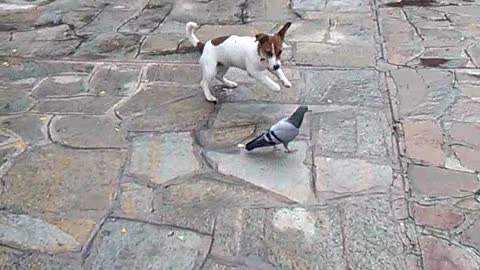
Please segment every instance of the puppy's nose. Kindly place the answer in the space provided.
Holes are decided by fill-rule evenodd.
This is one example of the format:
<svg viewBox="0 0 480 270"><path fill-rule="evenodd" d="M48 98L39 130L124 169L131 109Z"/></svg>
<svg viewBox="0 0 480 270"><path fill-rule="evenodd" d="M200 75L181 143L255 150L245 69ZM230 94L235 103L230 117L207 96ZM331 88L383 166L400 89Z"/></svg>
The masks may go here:
<svg viewBox="0 0 480 270"><path fill-rule="evenodd" d="M278 70L280 67L281 66L277 64L276 63L273 67L274 70Z"/></svg>

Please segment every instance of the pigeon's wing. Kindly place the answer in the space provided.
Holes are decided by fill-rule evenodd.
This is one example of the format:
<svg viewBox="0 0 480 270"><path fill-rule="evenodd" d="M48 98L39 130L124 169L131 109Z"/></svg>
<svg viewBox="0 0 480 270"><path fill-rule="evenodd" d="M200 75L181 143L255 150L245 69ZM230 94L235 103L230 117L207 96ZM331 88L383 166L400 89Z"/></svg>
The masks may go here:
<svg viewBox="0 0 480 270"><path fill-rule="evenodd" d="M294 126L294 125L287 121L288 118L286 118L281 120L273 126L271 127L269 131L270 135L276 139L280 141L280 143L287 143L293 140L298 135L299 131L299 129Z"/></svg>

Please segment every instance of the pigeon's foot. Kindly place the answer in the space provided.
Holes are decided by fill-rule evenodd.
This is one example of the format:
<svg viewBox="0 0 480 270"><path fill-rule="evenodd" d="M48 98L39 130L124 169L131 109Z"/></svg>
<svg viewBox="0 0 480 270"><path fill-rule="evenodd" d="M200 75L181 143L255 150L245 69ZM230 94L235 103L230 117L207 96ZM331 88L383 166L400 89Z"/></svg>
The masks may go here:
<svg viewBox="0 0 480 270"><path fill-rule="evenodd" d="M285 150L285 153L294 153L298 151L297 149L289 149Z"/></svg>

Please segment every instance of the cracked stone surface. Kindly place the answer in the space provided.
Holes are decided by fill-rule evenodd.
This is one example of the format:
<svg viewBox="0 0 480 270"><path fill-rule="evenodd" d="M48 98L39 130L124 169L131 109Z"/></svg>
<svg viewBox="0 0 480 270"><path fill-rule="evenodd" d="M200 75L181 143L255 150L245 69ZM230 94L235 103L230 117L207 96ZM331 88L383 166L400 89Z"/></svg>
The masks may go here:
<svg viewBox="0 0 480 270"><path fill-rule="evenodd" d="M200 266L208 253L211 240L210 236L197 233L192 231L176 228L172 228L134 221L109 219L98 233L98 237L94 240L92 251L89 255L86 264L89 269L103 269L107 268L122 269L195 269ZM135 243L135 247L133 250L130 243Z"/></svg>
<svg viewBox="0 0 480 270"><path fill-rule="evenodd" d="M100 0L0 0L0 269L255 269L478 270L480 261L479 209L480 165L480 2L455 0L416 1L402 0ZM238 83L236 89L223 88L218 80L210 86L219 103L206 102L201 87L200 52L185 38L185 22L198 22L196 34L203 43L214 37L276 32L287 21L293 22L284 39L281 67L293 86L275 93L239 69L229 69L225 77ZM268 148L248 152L238 147L263 132L280 119L292 113L300 105L310 106L297 138L290 146L299 150L291 155Z"/></svg>

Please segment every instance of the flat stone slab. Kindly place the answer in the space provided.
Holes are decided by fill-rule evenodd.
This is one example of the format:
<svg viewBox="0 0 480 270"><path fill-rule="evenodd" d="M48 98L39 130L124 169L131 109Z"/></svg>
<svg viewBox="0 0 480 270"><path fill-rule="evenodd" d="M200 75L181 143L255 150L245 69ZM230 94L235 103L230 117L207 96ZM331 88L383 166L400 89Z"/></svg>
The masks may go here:
<svg viewBox="0 0 480 270"><path fill-rule="evenodd" d="M29 111L36 103L35 99L34 99L28 95L27 91L23 90L17 91L12 91L0 90L0 114L12 114Z"/></svg>
<svg viewBox="0 0 480 270"><path fill-rule="evenodd" d="M425 270L472 270L480 268L480 257L448 242L431 236L423 236L419 238L420 245L424 259Z"/></svg>
<svg viewBox="0 0 480 270"><path fill-rule="evenodd" d="M194 153L193 139L190 133L167 133L160 135L146 135L134 137L130 152L129 163L126 172L128 175L144 177L157 184L164 184L170 180L188 174L192 173L200 169L201 167Z"/></svg>
<svg viewBox="0 0 480 270"><path fill-rule="evenodd" d="M239 2L235 0L225 0L220 7L216 2L208 1L178 0L175 4L170 14L170 19L185 23L190 21L194 21L200 24L241 24L241 7Z"/></svg>
<svg viewBox="0 0 480 270"><path fill-rule="evenodd" d="M140 72L140 66L133 66L111 65L105 65L99 67L94 74L91 80L89 87L89 92L93 93L97 95L121 96L125 96L133 93L136 89L139 80Z"/></svg>
<svg viewBox="0 0 480 270"><path fill-rule="evenodd" d="M377 107L382 107L384 104L378 72L371 70L333 70L311 69L301 70L302 75L301 86L302 92L302 96L305 102L309 104L332 104Z"/></svg>
<svg viewBox="0 0 480 270"><path fill-rule="evenodd" d="M144 9L137 15L119 28L118 31L124 33L143 34L147 34L152 32L163 21L170 11L173 5L167 2L169 1L162 1L156 4L147 4Z"/></svg>
<svg viewBox="0 0 480 270"><path fill-rule="evenodd" d="M0 206L26 210L55 211L84 210L103 210L109 207L113 198L115 184L119 176L121 167L126 159L126 153L122 151L107 150L85 151L67 149L59 146L51 145L33 151L18 158L3 180L5 184L5 189L0 199Z"/></svg>
<svg viewBox="0 0 480 270"><path fill-rule="evenodd" d="M220 175L197 175L179 183L172 184L166 188L156 190L153 201L153 207L155 211L149 216L142 215L148 207L139 207L135 209L135 216L141 216L150 220L164 224L169 224L193 229L207 233L212 233L217 216L224 211L230 211L227 209L257 207L283 206L292 203L292 201L242 180ZM145 193L145 198L149 193Z"/></svg>
<svg viewBox="0 0 480 270"><path fill-rule="evenodd" d="M424 206L416 204L413 208L413 213L415 220L416 224L421 225L433 227L439 229L445 230L449 230L453 229L461 224L466 220L462 212L457 209L450 207L438 205L439 206Z"/></svg>
<svg viewBox="0 0 480 270"><path fill-rule="evenodd" d="M76 51L74 55L77 58L88 58L99 59L104 58L127 59L131 59L135 57L139 49L141 36L135 35L125 35L118 33L102 33L104 34L99 34L93 37L88 41L83 43Z"/></svg>
<svg viewBox="0 0 480 270"><path fill-rule="evenodd" d="M381 111L350 109L339 109L315 113L312 121L315 127L312 134L312 139L315 143L316 155L326 155L333 156L340 155L359 158L366 158L379 161L379 162L388 163L388 157L390 150L391 134L390 136L386 115Z"/></svg>
<svg viewBox="0 0 480 270"><path fill-rule="evenodd" d="M480 234L479 232L480 224L479 220L476 220L474 224L469 228L462 233L461 237L462 243L466 244L473 247L478 251L480 250Z"/></svg>
<svg viewBox="0 0 480 270"><path fill-rule="evenodd" d="M352 1L344 0L337 0L331 1L323 0L317 1L319 0L292 0L292 9L297 10L322 11L326 11L347 12L345 11L365 12L369 11L369 1L365 0L356 0Z"/></svg>
<svg viewBox="0 0 480 270"><path fill-rule="evenodd" d="M411 158L431 164L439 166L444 164L446 156L442 148L444 141L442 131L441 129L435 121L411 121L407 120L402 123L405 135L406 154Z"/></svg>
<svg viewBox="0 0 480 270"><path fill-rule="evenodd" d="M46 98L67 97L79 95L88 93L87 82L88 78L86 74L77 74L75 75L69 74L65 75L59 75L48 77L40 83L37 87L32 90L32 95L37 98Z"/></svg>
<svg viewBox="0 0 480 270"><path fill-rule="evenodd" d="M312 179L309 163L311 162L308 157L307 146L306 142L293 142L288 146L293 149L298 149L298 152L291 154L287 154L282 151L274 152L272 148L265 150L259 149L248 153L243 151L235 154L229 154L214 152L207 152L206 157L213 162L220 173L237 177L256 185L286 197L294 201L302 203L311 202L314 198L310 187Z"/></svg>
<svg viewBox="0 0 480 270"><path fill-rule="evenodd" d="M344 200L328 207L290 207L263 209L236 209L220 215L217 221L216 236L211 252L213 257L225 258L230 265L236 265L240 261L257 261L259 265L275 265L275 269L289 269L293 265L302 268L315 267L323 269L389 269L405 269L402 244L396 233L396 225L387 201L379 198L370 198L356 201Z"/></svg>
<svg viewBox="0 0 480 270"><path fill-rule="evenodd" d="M210 236L199 234L189 230L164 226L159 226L146 223L131 221L120 219L108 219L99 232L93 244L92 250L86 261L86 266L90 269L145 269L197 269L206 258L212 240ZM134 248L131 243L135 243Z"/></svg>
<svg viewBox="0 0 480 270"><path fill-rule="evenodd" d="M414 165L410 165L408 169L408 176L412 184L413 194L417 196L460 196L465 195L465 192L474 192L480 188L480 183L475 174L443 169L435 167L429 167Z"/></svg>
<svg viewBox="0 0 480 270"><path fill-rule="evenodd" d="M399 107L399 112L400 116L405 117L409 116L424 119L433 119L443 114L454 101L456 96L453 86L453 74L444 70L425 69L416 71L411 69L399 69L391 72L397 89L394 91L398 93Z"/></svg>
<svg viewBox="0 0 480 270"><path fill-rule="evenodd" d="M311 65L332 66L336 67L340 66L345 67L375 67L375 58L377 54L376 48L371 45L367 46L343 45L339 45L305 42L297 42L293 62L300 64Z"/></svg>
<svg viewBox="0 0 480 270"><path fill-rule="evenodd" d="M121 186L121 194L120 207L123 213L124 213L128 216L136 216L153 212L153 189L149 187L144 186L134 183L123 183Z"/></svg>
<svg viewBox="0 0 480 270"><path fill-rule="evenodd" d="M10 213L6 211L0 211L0 243L7 246L11 246L19 249L34 250L45 252L56 253L77 250L82 246L71 236L57 227L42 220L25 215L21 215Z"/></svg>
<svg viewBox="0 0 480 270"><path fill-rule="evenodd" d="M201 130L198 135L198 139L200 144L205 147L210 148L219 148L231 146L235 146L239 143L253 135L255 131L255 125L243 125L245 126L240 126L228 128L217 128Z"/></svg>
<svg viewBox="0 0 480 270"><path fill-rule="evenodd" d="M163 132L182 131L188 131L200 126L205 122L214 110L214 105L206 101L200 88L195 87L187 87L176 85L155 84L151 84L145 85L142 90L118 107L117 112L121 117L126 119L126 126L128 130L137 131L159 131Z"/></svg>
<svg viewBox="0 0 480 270"><path fill-rule="evenodd" d="M376 190L387 191L392 183L392 170L390 166L374 164L363 160L355 159L337 159L333 158L315 157L316 177L316 185L317 193L326 192L330 192L338 194L345 193L367 192Z"/></svg>
<svg viewBox="0 0 480 270"><path fill-rule="evenodd" d="M55 116L51 123L50 129L52 140L57 143L77 148L127 148L126 131L120 127L120 121L110 116L96 116L74 115L68 116Z"/></svg>
<svg viewBox="0 0 480 270"><path fill-rule="evenodd" d="M32 145L42 145L48 143L47 130L47 125L50 118L47 116L35 114L24 114L22 115L9 117L1 120L0 125L4 128L9 130L13 132L19 136L25 144Z"/></svg>
<svg viewBox="0 0 480 270"><path fill-rule="evenodd" d="M121 101L119 97L75 97L77 98L59 99L54 99L42 100L31 110L40 113L62 113L66 114L70 113L74 114L78 113L91 114L100 114L104 113L114 106L117 102Z"/></svg>

